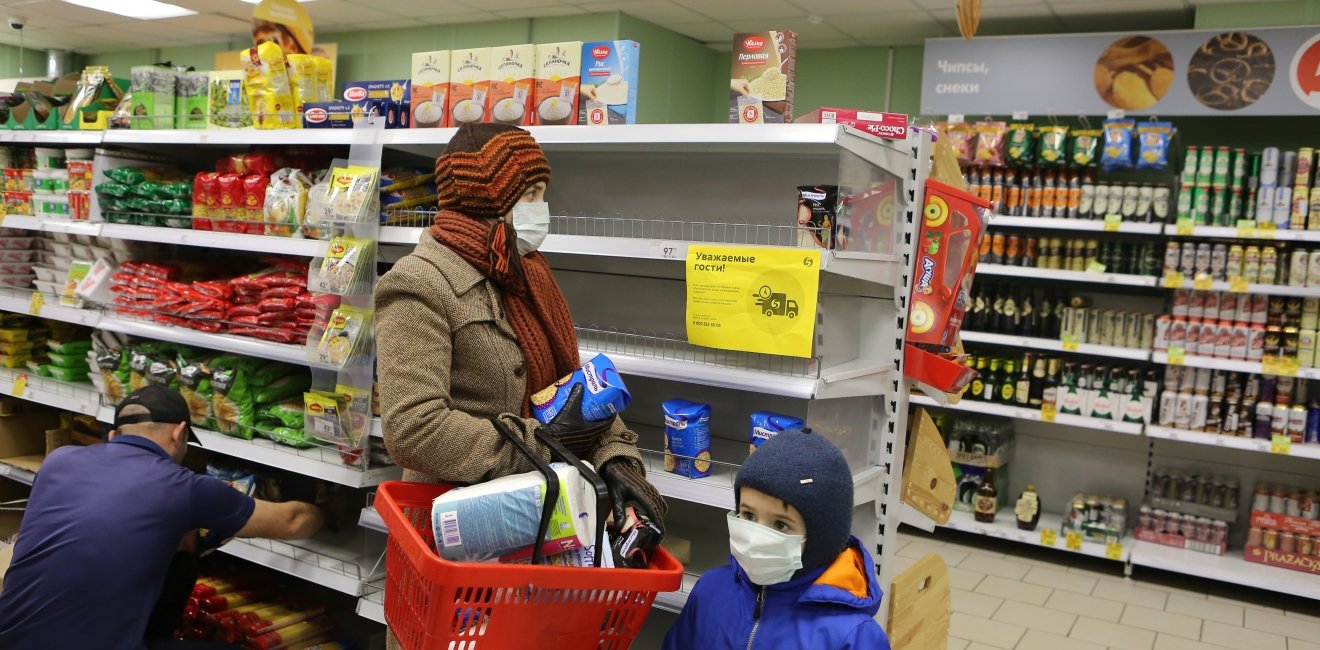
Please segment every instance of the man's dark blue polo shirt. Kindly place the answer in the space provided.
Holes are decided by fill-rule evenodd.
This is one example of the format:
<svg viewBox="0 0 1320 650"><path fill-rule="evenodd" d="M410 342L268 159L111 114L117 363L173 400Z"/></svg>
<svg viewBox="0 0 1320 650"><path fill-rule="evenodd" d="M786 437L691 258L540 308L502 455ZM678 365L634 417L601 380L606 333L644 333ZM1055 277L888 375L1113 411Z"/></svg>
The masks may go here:
<svg viewBox="0 0 1320 650"><path fill-rule="evenodd" d="M145 627L160 593L168 567L184 534L205 527L228 539L244 526L255 508L254 500L215 478L196 474L180 466L157 444L140 436L121 435L108 444L56 449L42 465L32 491L0 599L0 648L19 650L69 648L142 649Z"/></svg>

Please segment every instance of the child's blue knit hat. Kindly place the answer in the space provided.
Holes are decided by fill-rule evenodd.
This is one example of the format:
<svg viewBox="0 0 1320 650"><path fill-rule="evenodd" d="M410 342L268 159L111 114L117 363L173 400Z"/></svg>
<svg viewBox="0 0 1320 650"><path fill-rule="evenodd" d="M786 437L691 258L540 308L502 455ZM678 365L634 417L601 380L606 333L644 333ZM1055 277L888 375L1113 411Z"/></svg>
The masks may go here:
<svg viewBox="0 0 1320 650"><path fill-rule="evenodd" d="M740 502L740 488L749 487L782 500L797 509L804 519L807 529L802 560L804 571L830 564L847 546L850 536L854 494L851 470L839 449L823 436L807 430L781 432L766 442L750 455L735 477L735 502Z"/></svg>

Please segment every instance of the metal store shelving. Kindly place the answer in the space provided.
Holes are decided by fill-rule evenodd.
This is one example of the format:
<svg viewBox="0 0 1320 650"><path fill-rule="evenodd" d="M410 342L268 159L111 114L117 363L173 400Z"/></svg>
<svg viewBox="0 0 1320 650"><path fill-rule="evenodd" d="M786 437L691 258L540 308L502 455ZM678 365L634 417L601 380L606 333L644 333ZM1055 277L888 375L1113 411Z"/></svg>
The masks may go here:
<svg viewBox="0 0 1320 650"><path fill-rule="evenodd" d="M960 336L965 343L978 343L1027 348L1052 352L1070 352L1119 359L1150 361L1151 351L1143 349L1082 343L1077 344L1074 350L1067 349L1062 340L1005 335L977 332L963 331Z"/></svg>
<svg viewBox="0 0 1320 650"><path fill-rule="evenodd" d="M976 275L1002 276L1050 280L1131 286L1153 288L1157 286L1158 278L1151 276L1109 273L1099 273L1088 271L1077 271L981 263L977 265Z"/></svg>
<svg viewBox="0 0 1320 650"><path fill-rule="evenodd" d="M997 228L1025 228L1093 232L1113 232L1129 234L1141 234L1145 235L1160 234L1164 228L1164 224L1156 223L1140 223L1124 222L1117 224L1117 228L1101 219L1065 219L996 215L991 222L991 226Z"/></svg>
<svg viewBox="0 0 1320 650"><path fill-rule="evenodd" d="M909 400L912 404L930 408L941 408L1041 422L1041 409L1024 408L988 402L964 399L956 404L941 405L930 397L913 395ZM1141 435L1144 425L1118 421L1064 414L1056 414L1054 422L1058 425L1097 430L1129 435Z"/></svg>
<svg viewBox="0 0 1320 650"><path fill-rule="evenodd" d="M1041 514L1036 530L1026 531L1018 529L1010 511L1007 516L1001 516L992 523L977 522L971 512L954 511L948 523L941 527L1046 548L1051 548L1098 558L1125 562L1131 557L1134 539L1129 535L1118 541L1119 545L1117 552L1112 551L1106 543L1082 541L1079 549L1074 550L1067 547L1067 541L1064 534L1058 532L1062 523L1062 516L1045 513ZM1044 544L1042 530L1054 530L1057 535L1053 546Z"/></svg>

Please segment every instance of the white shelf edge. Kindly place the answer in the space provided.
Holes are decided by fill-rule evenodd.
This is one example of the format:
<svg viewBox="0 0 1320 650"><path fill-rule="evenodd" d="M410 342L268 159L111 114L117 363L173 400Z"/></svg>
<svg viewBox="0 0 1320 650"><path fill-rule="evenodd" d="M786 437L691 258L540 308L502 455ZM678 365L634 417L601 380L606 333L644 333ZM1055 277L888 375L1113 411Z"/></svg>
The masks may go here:
<svg viewBox="0 0 1320 650"><path fill-rule="evenodd" d="M1114 346L1080 343L1075 351L1064 350L1062 340L1004 335L963 330L959 335L964 342L970 342L1029 348L1057 352L1069 352L1149 362L1151 354L1149 350Z"/></svg>
<svg viewBox="0 0 1320 650"><path fill-rule="evenodd" d="M60 305L56 296L43 295L43 304L39 312L34 315L47 319L95 327L100 320L100 312L94 310L71 307ZM31 314L32 294L38 293L36 289L6 289L0 290L0 311L23 314Z"/></svg>
<svg viewBox="0 0 1320 650"><path fill-rule="evenodd" d="M365 470L360 470L343 465L336 450L318 446L303 451L258 438L249 441L206 430L194 428L201 446L209 451L231 456L356 488L375 486L386 480L399 480L402 476L402 467L390 466Z"/></svg>
<svg viewBox="0 0 1320 650"><path fill-rule="evenodd" d="M1150 276L1110 273L1095 273L1087 271L1078 271L981 263L976 266L976 274L983 275L1037 278L1064 281L1132 286L1153 288L1157 286L1158 278Z"/></svg>
<svg viewBox="0 0 1320 650"><path fill-rule="evenodd" d="M299 543L293 543L259 539L233 539L218 549L223 552L352 596L360 596L365 583L375 579L374 575L358 577L328 568L323 565L350 564L350 562L317 552L315 540L309 540ZM359 569L370 569L375 563L375 558L359 556L352 560ZM297 555L297 558L262 546L277 546Z"/></svg>
<svg viewBox="0 0 1320 650"><path fill-rule="evenodd" d="M584 346L580 351L581 361L586 362L599 353L605 353L621 372L659 379L694 384L698 384L809 400L815 395L819 380L811 377L794 377L764 372L673 360L648 358L616 351L602 350L592 350Z"/></svg>
<svg viewBox="0 0 1320 650"><path fill-rule="evenodd" d="M1182 365L1191 367L1215 369L1257 374L1263 374L1263 364L1259 362L1224 359L1195 355L1184 355ZM1306 379L1320 379L1320 368L1300 368L1297 376ZM1152 361L1159 364L1169 365L1167 352L1157 351L1152 354Z"/></svg>
<svg viewBox="0 0 1320 650"><path fill-rule="evenodd" d="M7 478L30 486L34 483L37 473L19 468L0 461L0 478Z"/></svg>
<svg viewBox="0 0 1320 650"><path fill-rule="evenodd" d="M0 131L0 143L8 143L66 145L94 145L101 143L104 131L96 130L17 130L5 129Z"/></svg>
<svg viewBox="0 0 1320 650"><path fill-rule="evenodd" d="M1251 587L1320 601L1320 580L1308 573L1248 562L1244 559L1240 549L1231 550L1223 556L1219 556L1137 540L1132 550L1131 561L1134 565L1200 577L1236 585Z"/></svg>
<svg viewBox="0 0 1320 650"><path fill-rule="evenodd" d="M1257 284L1248 284L1248 294L1259 294L1295 297L1320 297L1320 287L1299 287L1283 285ZM1230 291L1230 283L1226 281L1213 281L1210 290L1222 292ZM1195 289L1195 279L1185 279L1182 286L1183 289Z"/></svg>
<svg viewBox="0 0 1320 650"><path fill-rule="evenodd" d="M9 396L28 401L87 415L97 415L101 409L100 395L91 383L65 382L51 378L37 376L25 370L15 369L0 369L0 393ZM22 395L14 395L14 384L19 375L28 375L28 381ZM48 390L43 386L54 386L56 390Z"/></svg>
<svg viewBox="0 0 1320 650"><path fill-rule="evenodd" d="M1106 222L1102 219L1069 219L996 215L990 221L990 227L1034 228L1041 229L1101 232L1106 231ZM1124 222L1119 224L1118 233L1143 234L1160 234L1164 228L1164 224L1158 223L1144 223Z"/></svg>
<svg viewBox="0 0 1320 650"><path fill-rule="evenodd" d="M212 334L190 329L134 320L116 316L105 315L101 318L98 325L101 329L159 340L192 345L215 350L280 361L304 366L308 365L305 348L300 345L274 343L257 339L224 334Z"/></svg>
<svg viewBox="0 0 1320 650"><path fill-rule="evenodd" d="M1106 544L1083 541L1080 551L1065 548L1065 534L1059 533L1055 545L1051 547L1041 543L1041 531L1048 528L1058 531L1062 520L1061 516L1048 513L1042 513L1035 531L1026 531L1018 529L1011 509L1005 509L1000 511L994 523L985 523L977 522L972 513L956 510L952 513L949 522L939 527L1021 543L1042 548L1049 548L1070 553L1076 553L1097 558L1114 560L1107 556ZM1121 541L1121 559L1116 561L1126 562L1132 553L1134 538L1127 534Z"/></svg>
<svg viewBox="0 0 1320 650"><path fill-rule="evenodd" d="M934 408L943 408L1041 422L1039 410L971 400L965 398L956 404L950 404L941 407L935 400L923 395L913 395L908 398L910 404ZM1066 426L1099 430L1128 435L1141 435L1144 424L1140 424L1063 414L1056 414L1054 424Z"/></svg>
<svg viewBox="0 0 1320 650"><path fill-rule="evenodd" d="M359 616L383 625L387 624L385 617L383 600L384 592L383 591L365 594L358 599L356 607L356 612Z"/></svg>
<svg viewBox="0 0 1320 650"><path fill-rule="evenodd" d="M321 240L199 230L188 228L173 228L107 223L103 223L100 230L100 236L109 238L133 241L182 245L248 252L276 253L306 257L318 257L324 255L327 243Z"/></svg>
<svg viewBox="0 0 1320 650"><path fill-rule="evenodd" d="M354 140L355 129L264 129L246 128L242 129L209 130L203 129L114 129L105 131L101 141L105 144L145 145L350 145Z"/></svg>
<svg viewBox="0 0 1320 650"><path fill-rule="evenodd" d="M362 509L359 516L358 525L367 529L379 532L388 533L388 529L380 515L374 506L369 506Z"/></svg>
<svg viewBox="0 0 1320 650"><path fill-rule="evenodd" d="M1146 427L1146 435L1150 437L1187 443L1264 453L1271 453L1271 440L1232 436L1150 425ZM1287 455L1295 457L1320 460L1320 444L1308 444L1292 444Z"/></svg>
<svg viewBox="0 0 1320 650"><path fill-rule="evenodd" d="M1252 237L1239 237L1237 228L1233 226L1194 226L1192 235L1178 235L1176 224L1165 224L1163 233L1168 236L1203 238L1231 239L1247 241L1255 240L1268 241L1287 241L1320 242L1320 231L1314 230L1296 230L1290 229L1270 231L1255 231L1259 235ZM1263 236L1258 233L1270 233Z"/></svg>

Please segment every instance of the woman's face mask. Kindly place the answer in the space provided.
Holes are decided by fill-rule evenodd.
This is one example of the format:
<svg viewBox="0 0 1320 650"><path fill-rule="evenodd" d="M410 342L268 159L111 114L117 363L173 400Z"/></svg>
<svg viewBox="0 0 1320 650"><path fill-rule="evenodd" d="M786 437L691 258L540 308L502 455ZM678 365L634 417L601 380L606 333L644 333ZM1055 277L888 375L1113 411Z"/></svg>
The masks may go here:
<svg viewBox="0 0 1320 650"><path fill-rule="evenodd" d="M536 202L522 202L515 204L512 213L512 224L516 233L519 253L524 256L540 248L548 234L550 222L550 214L547 203L543 201Z"/></svg>

